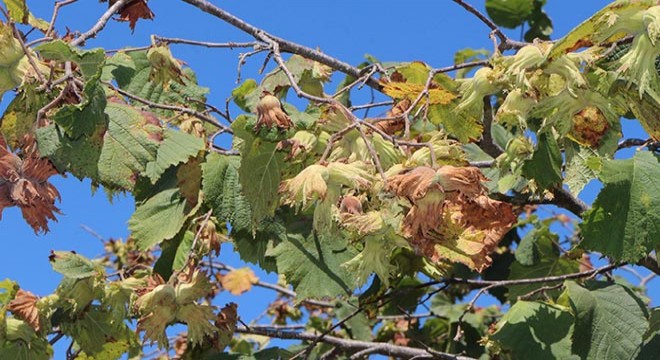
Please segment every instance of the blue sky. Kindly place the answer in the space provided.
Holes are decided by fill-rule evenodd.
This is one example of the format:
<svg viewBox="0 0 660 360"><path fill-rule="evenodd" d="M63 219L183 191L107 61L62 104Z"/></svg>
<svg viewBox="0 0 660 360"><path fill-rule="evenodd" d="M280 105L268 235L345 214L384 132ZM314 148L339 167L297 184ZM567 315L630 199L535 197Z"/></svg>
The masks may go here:
<svg viewBox="0 0 660 360"><path fill-rule="evenodd" d="M456 51L466 47L492 49L492 43L488 38L489 29L451 1L410 0L406 1L284 1L227 0L212 2L253 24L281 37L315 48L353 64L362 62L365 54L370 54L383 61L404 61L421 60L435 67L451 65ZM8 277L18 281L21 286L39 295L45 295L53 291L60 278L51 268L47 258L50 250L75 250L91 258L103 252L101 242L80 226L85 225L105 238L127 238L127 221L135 207L130 195L117 195L110 202L102 190L92 193L89 182L69 177L53 180L63 197L59 206L63 213L56 223L50 223L51 233L37 236L22 219L17 208L5 209L0 222L0 239L4 244L0 257L0 279ZM149 1L155 16L154 21L140 21L132 35L126 23L111 22L97 38L88 41L87 47L101 46L107 49L148 45L150 34L218 42L252 40L248 36L182 1ZM216 50L187 46L173 46L173 54L187 63L198 75L201 85L211 88L209 102L221 107L235 85L237 58L240 50ZM609 2L605 1L571 1L549 0L546 9L555 24L553 38L558 38ZM56 26L60 33L65 33L65 25L74 30L87 31L105 10L106 5L95 1L82 1L62 9ZM253 319L274 296L270 291L258 289L241 297L222 295L220 302L239 301L239 312L246 321ZM50 19L53 1L28 0L28 5L38 17ZM256 71L262 64L263 56L255 56L243 67L242 78L259 77ZM220 260L234 266L242 266L228 246L224 245ZM627 136L643 137L640 126L624 120L624 130ZM582 196L587 202L593 201L599 188L595 183ZM257 272L262 279L274 282L276 277ZM11 94L6 94L0 105L2 109L9 103ZM519 28L507 32L513 38L519 38ZM471 1L479 9L484 9L484 1ZM657 306L660 291L655 289L653 296ZM657 288L659 280L655 279L648 286ZM633 149L622 154L630 157ZM233 116L240 114L237 109L233 109Z"/></svg>

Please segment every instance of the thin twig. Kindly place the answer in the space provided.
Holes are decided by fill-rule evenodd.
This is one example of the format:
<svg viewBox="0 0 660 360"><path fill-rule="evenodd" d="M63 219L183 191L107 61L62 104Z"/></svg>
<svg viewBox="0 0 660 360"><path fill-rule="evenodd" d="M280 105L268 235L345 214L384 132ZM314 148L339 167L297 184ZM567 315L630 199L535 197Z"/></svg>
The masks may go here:
<svg viewBox="0 0 660 360"><path fill-rule="evenodd" d="M345 339L332 336L326 336L320 341L340 348L345 352L352 353L361 351L365 349L373 349L372 354L377 354L386 355L397 358L411 358L416 357L419 359L441 359L464 360L475 360L466 356L456 355L434 351L430 352L425 349L394 345L389 343L362 341L349 339ZM300 340L307 341L314 341L319 335L318 333L308 332L302 332L282 331L263 329L248 329L244 327L237 327L236 332L239 333L260 335L272 338Z"/></svg>
<svg viewBox="0 0 660 360"><path fill-rule="evenodd" d="M24 42L23 38L20 33L16 27L14 23L9 23L12 28L14 36L17 40L35 73L39 81L43 84L47 81L46 80L40 70L31 52Z"/></svg>
<svg viewBox="0 0 660 360"><path fill-rule="evenodd" d="M279 44L280 51L288 53L298 54L308 59L316 61L348 75L358 78L363 74L362 70L322 52L287 40L273 35L248 23L211 3L205 0L182 0L193 6L222 20L259 40L266 37ZM380 85L377 79L371 78L367 81L367 85L376 89L380 89Z"/></svg>
<svg viewBox="0 0 660 360"><path fill-rule="evenodd" d="M227 133L233 133L231 128L222 124L215 119L197 111L184 107L164 104L156 103L147 99L145 99L126 91L115 86L109 82L102 82L118 93L122 95L146 105L149 107L167 110L169 110L186 114L193 116L205 122L215 126Z"/></svg>
<svg viewBox="0 0 660 360"><path fill-rule="evenodd" d="M131 0L118 0L111 6L108 9L88 31L82 34L70 43L73 46L79 46L83 44L87 39L94 37L105 27L107 23L114 14L118 12L121 8Z"/></svg>
<svg viewBox="0 0 660 360"><path fill-rule="evenodd" d="M67 5L77 2L79 0L62 0L64 1L59 1L55 2L54 8L49 26L45 34L46 37L49 37L54 28L55 24L60 8L61 8Z"/></svg>
<svg viewBox="0 0 660 360"><path fill-rule="evenodd" d="M260 47L264 47L267 45L263 43L255 41L249 42L226 42L222 43L201 41L176 38L162 37L157 35L153 35L154 40L161 43L170 44L181 44L199 46L210 48L227 48L231 49L238 48L247 48L251 47L255 48Z"/></svg>
<svg viewBox="0 0 660 360"><path fill-rule="evenodd" d="M498 26L485 15L471 5L462 0L451 0L453 1L465 9L465 10L474 15L482 22L492 30L492 33L500 39L500 44L497 48L501 51L511 49L517 49L527 45L526 43L512 40L507 37L499 28Z"/></svg>

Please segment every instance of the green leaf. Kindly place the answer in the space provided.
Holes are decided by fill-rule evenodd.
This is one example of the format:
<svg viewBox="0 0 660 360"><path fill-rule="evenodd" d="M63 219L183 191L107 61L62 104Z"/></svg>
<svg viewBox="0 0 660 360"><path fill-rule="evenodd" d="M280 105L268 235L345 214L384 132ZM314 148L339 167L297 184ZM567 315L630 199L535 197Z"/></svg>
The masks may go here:
<svg viewBox="0 0 660 360"><path fill-rule="evenodd" d="M585 214L584 221L580 226L584 240L580 245L586 249L600 252L619 261L635 262L660 245L660 184L657 180L660 176L660 169L658 162L658 157L649 152L637 152L632 159L603 161L600 179L605 183L605 187L599 194L593 205L592 209Z"/></svg>
<svg viewBox="0 0 660 360"><path fill-rule="evenodd" d="M515 359L580 359L571 353L571 349L574 319L570 312L565 308L540 302L517 301L499 321L497 331L488 338L498 342L503 349L510 351Z"/></svg>
<svg viewBox="0 0 660 360"><path fill-rule="evenodd" d="M524 40L528 42L533 42L537 38L543 40L549 40L551 35L553 31L553 26L552 21L545 11L541 9L540 1L536 1L537 6L535 8L528 20L529 26L529 30L525 31Z"/></svg>
<svg viewBox="0 0 660 360"><path fill-rule="evenodd" d="M345 323L346 328L350 331L351 338L353 339L367 341L372 340L372 328L369 320L363 311L349 318ZM347 301L339 301L335 309L335 314L339 319L343 319L349 317L359 306L356 304L358 303L357 298L354 297L350 300L354 303Z"/></svg>
<svg viewBox="0 0 660 360"><path fill-rule="evenodd" d="M52 120L62 128L68 136L74 139L84 136L88 136L92 135L99 125L104 125L108 123L107 116L104 112L106 105L106 95L99 81L97 80L90 80L85 84L84 93L84 100L80 104L72 105L66 105L61 108L52 116Z"/></svg>
<svg viewBox="0 0 660 360"><path fill-rule="evenodd" d="M488 15L493 21L497 25L508 28L515 28L525 22L532 13L534 9L534 4L535 0L486 0L485 4Z"/></svg>
<svg viewBox="0 0 660 360"><path fill-rule="evenodd" d="M130 190L134 187L136 175L140 174L145 171L148 163L156 161L158 148L161 141L163 130L158 122L154 123L153 119L129 105L111 102L107 104L105 111L109 118L109 125L104 137L104 144L99 159L98 165L99 179L101 183L117 188Z"/></svg>
<svg viewBox="0 0 660 360"><path fill-rule="evenodd" d="M340 265L354 257L356 253L343 239L337 238L330 234L318 238L310 229L299 233L289 233L286 239L273 249L267 252L267 255L275 257L277 264L278 273L285 275L288 282L292 284L300 300L310 298L336 297L342 295L350 295L353 287L354 276Z"/></svg>
<svg viewBox="0 0 660 360"><path fill-rule="evenodd" d="M10 148L15 149L24 135L32 132L36 121L38 110L51 101L53 95L43 94L36 94L33 88L26 86L23 91L15 96L0 119L0 130L4 136L4 138Z"/></svg>
<svg viewBox="0 0 660 360"><path fill-rule="evenodd" d="M103 145L103 137L108 126L99 123L91 136L78 138L74 140L61 131L57 125L53 124L36 130L36 137L41 155L48 158L56 167L61 172L69 172L80 179L86 178L90 178L97 182L101 181L98 174L98 163Z"/></svg>
<svg viewBox="0 0 660 360"><path fill-rule="evenodd" d="M194 157L205 148L204 140L193 135L180 131L169 129L165 129L164 134L164 139L158 148L155 161L148 163L146 167L145 174L151 181L154 185L159 177L170 167L187 161L189 158Z"/></svg>
<svg viewBox="0 0 660 360"><path fill-rule="evenodd" d="M546 189L554 185L560 184L562 180L561 174L562 156L557 143L553 135L543 131L538 137L538 145L531 159L526 161L523 167L523 173L527 178L534 179L541 188Z"/></svg>
<svg viewBox="0 0 660 360"><path fill-rule="evenodd" d="M132 235L140 249L145 250L165 240L173 238L182 228L189 215L190 210L186 203L186 199L181 196L178 189L169 189L163 191L148 199L143 203L138 205L134 213L128 222Z"/></svg>
<svg viewBox="0 0 660 360"><path fill-rule="evenodd" d="M183 85L172 81L167 88L150 79L152 67L147 57L147 51L131 51L119 57L119 53L115 55L116 61L112 62L104 75L108 77L108 72L113 76L120 88L132 94L156 103L187 107L200 111L206 110L202 104L206 102L206 95L210 89L198 85L195 73L189 68L183 68ZM171 118L178 114L171 110L153 108L151 111L164 118ZM135 102L135 105L143 106L143 104Z"/></svg>
<svg viewBox="0 0 660 360"><path fill-rule="evenodd" d="M578 272L579 268L579 263L575 260L560 256L559 251L552 241L552 233L551 235L538 237L535 242L535 248L538 255L533 265L526 266L517 261L511 265L509 279L511 280L518 279L537 278L550 276L561 275ZM511 302L515 301L518 296L524 295L545 285L551 286L556 283L549 282L544 284L531 284L510 286L508 297Z"/></svg>
<svg viewBox="0 0 660 360"><path fill-rule="evenodd" d="M573 342L573 352L583 359L629 359L636 353L643 341L643 335L649 325L645 315L646 311L645 306L633 291L621 285L602 282L589 282L586 288L571 281L565 282L567 296L576 318L576 323Z"/></svg>
<svg viewBox="0 0 660 360"><path fill-rule="evenodd" d="M248 79L239 86L232 90L232 96L234 101L239 108L246 112L252 112L254 109L258 100L260 94L256 91L258 87L258 85L254 79Z"/></svg>
<svg viewBox="0 0 660 360"><path fill-rule="evenodd" d="M476 140L482 135L483 128L478 119L474 117L468 112L456 112L454 106L438 105L431 105L428 109L428 118L430 122L436 125L441 125L445 131L459 139L463 143L467 143L471 140Z"/></svg>
<svg viewBox="0 0 660 360"><path fill-rule="evenodd" d="M136 342L135 333L130 330L123 321L116 321L110 312L103 311L97 306L92 306L73 322L66 322L61 325L62 332L75 340L76 344L88 355L93 355L95 359L117 359L109 356L119 350L112 347L105 347L106 342L111 343L117 342L122 343L120 355L128 350L130 341Z"/></svg>
<svg viewBox="0 0 660 360"><path fill-rule="evenodd" d="M36 47L36 49L44 59L53 60L60 62L71 61L76 63L80 68L86 80L98 74L105 59L105 51L101 48L90 50L82 50L79 48L70 46L69 44L61 40L56 40L54 41L42 44Z"/></svg>
<svg viewBox="0 0 660 360"><path fill-rule="evenodd" d="M6 320L6 339L0 343L0 359L25 360L47 360L52 358L53 350L46 338L37 335L33 329L26 322L9 316Z"/></svg>
<svg viewBox="0 0 660 360"><path fill-rule="evenodd" d="M274 347L260 350L252 354L224 353L219 353L207 356L201 359L206 360L262 360L283 359L287 359L293 356L294 353L278 347Z"/></svg>
<svg viewBox="0 0 660 360"><path fill-rule="evenodd" d="M49 259L54 270L62 274L66 277L73 279L81 279L91 277L98 274L97 270L93 263L88 259L71 251L53 251L50 256Z"/></svg>
<svg viewBox="0 0 660 360"><path fill-rule="evenodd" d="M49 28L49 23L43 19L35 18L28 8L25 0L3 0L7 8L10 18L15 22L23 24L30 25L44 32Z"/></svg>
<svg viewBox="0 0 660 360"><path fill-rule="evenodd" d="M538 262L541 254L538 243L540 241L547 243L558 243L558 237L556 233L551 232L546 222L537 227L531 230L523 237L515 251L515 256L516 260L520 265L527 266L532 266Z"/></svg>
<svg viewBox="0 0 660 360"><path fill-rule="evenodd" d="M565 146L566 161L564 182L568 187L571 194L577 197L588 183L592 180L596 178L597 174L592 164L597 161L599 157L597 152L587 147L583 147L569 141Z"/></svg>
<svg viewBox="0 0 660 360"><path fill-rule="evenodd" d="M192 231L186 231L184 234L182 239L176 249L176 253L173 261L172 268L177 271L181 270L185 266L189 256L194 241L195 235Z"/></svg>
<svg viewBox="0 0 660 360"><path fill-rule="evenodd" d="M210 152L207 156L206 161L202 166L203 177L202 184L205 200L213 210L215 217L222 221L227 221L232 225L232 229L238 230L251 228L251 214L250 205L242 193L238 170L240 162L240 158L235 156L228 156Z"/></svg>
<svg viewBox="0 0 660 360"><path fill-rule="evenodd" d="M278 151L276 143L257 138L252 141L246 141L241 153L241 164L239 170L239 177L243 192L250 204L252 211L252 220L255 225L263 219L273 216L279 204L279 197L278 190L282 177L282 172L286 169L287 165L284 160L286 156L283 152Z"/></svg>

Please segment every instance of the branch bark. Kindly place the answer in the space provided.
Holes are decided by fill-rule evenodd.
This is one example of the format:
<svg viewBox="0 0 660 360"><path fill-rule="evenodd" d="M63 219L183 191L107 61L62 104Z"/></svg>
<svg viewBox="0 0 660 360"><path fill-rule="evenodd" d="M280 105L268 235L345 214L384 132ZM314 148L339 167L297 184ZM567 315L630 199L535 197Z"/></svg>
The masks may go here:
<svg viewBox="0 0 660 360"><path fill-rule="evenodd" d="M309 59L316 61L348 75L358 78L363 75L362 70L338 59L319 51L273 35L248 23L241 19L209 2L205 0L182 0L185 2L197 8L222 20L259 40L266 37L277 43L281 52L297 54ZM367 85L376 89L380 89L380 83L375 79L370 77L366 82Z"/></svg>
<svg viewBox="0 0 660 360"><path fill-rule="evenodd" d="M378 354L401 358L409 359L413 358L418 359L440 359L463 360L475 360L474 358L446 353L433 350L429 350L395 345L387 343L363 341L349 339L345 339L332 336L325 336L319 341L321 342L333 345L347 352L355 353L369 349L369 354ZM274 338L293 340L314 341L318 338L320 334L309 332L298 332L274 330L259 328L237 327L236 332L239 333L259 335Z"/></svg>

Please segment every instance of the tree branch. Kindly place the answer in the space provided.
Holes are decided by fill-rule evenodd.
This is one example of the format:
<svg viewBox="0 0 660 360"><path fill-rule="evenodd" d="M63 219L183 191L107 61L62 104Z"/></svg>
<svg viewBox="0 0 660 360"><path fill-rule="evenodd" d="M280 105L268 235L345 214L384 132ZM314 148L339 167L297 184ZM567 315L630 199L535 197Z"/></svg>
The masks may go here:
<svg viewBox="0 0 660 360"><path fill-rule="evenodd" d="M518 49L528 44L527 43L512 40L507 37L499 28L496 24L485 15L471 5L462 0L451 0L453 1L465 9L465 10L474 15L487 26L491 29L494 35L500 39L500 44L497 48L501 51L511 49Z"/></svg>
<svg viewBox="0 0 660 360"><path fill-rule="evenodd" d="M222 20L259 40L266 37L277 43L282 52L297 54L309 59L316 61L348 75L358 78L362 76L362 70L338 59L316 50L287 40L273 35L248 23L211 3L205 0L182 0L193 6ZM369 78L366 82L367 85L376 89L380 89L379 81L373 78Z"/></svg>
<svg viewBox="0 0 660 360"><path fill-rule="evenodd" d="M116 13L126 4L131 0L118 0L111 6L108 9L90 29L86 32L82 34L77 38L69 43L73 46L80 46L88 39L97 35L105 26L112 16Z"/></svg>
<svg viewBox="0 0 660 360"><path fill-rule="evenodd" d="M369 353L385 355L398 358L433 359L473 360L473 358L441 352L403 346L394 345L389 343L362 341L349 339L345 339L332 336L325 336L319 341L321 342L336 346L346 352L354 353L370 349ZM238 333L259 335L274 338L293 340L314 341L319 337L319 334L310 332L299 332L272 330L260 328L256 329L243 327L237 327L236 332Z"/></svg>

